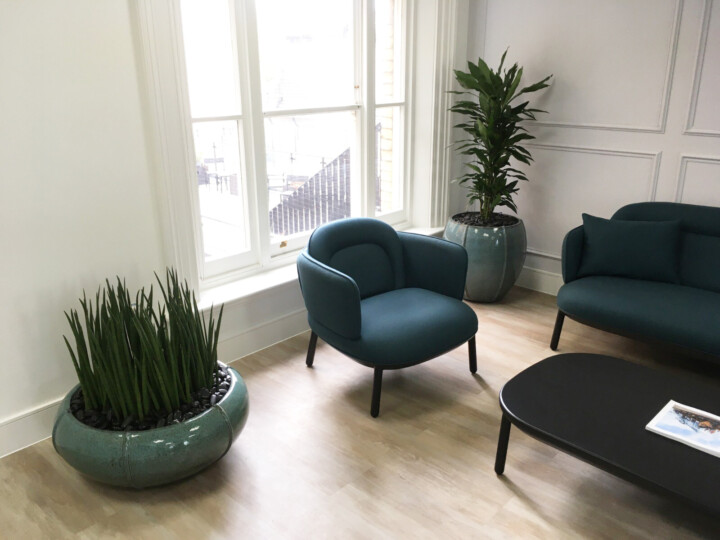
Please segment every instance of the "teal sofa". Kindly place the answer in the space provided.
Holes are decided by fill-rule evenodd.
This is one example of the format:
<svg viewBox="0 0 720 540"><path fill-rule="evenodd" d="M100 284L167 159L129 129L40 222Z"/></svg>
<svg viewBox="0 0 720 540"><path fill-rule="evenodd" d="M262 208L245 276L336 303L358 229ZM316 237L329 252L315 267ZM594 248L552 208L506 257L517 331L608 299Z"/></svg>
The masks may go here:
<svg viewBox="0 0 720 540"><path fill-rule="evenodd" d="M609 222L588 216L583 217L604 222L603 226L618 227L619 234L594 235L594 257L607 248L610 255L593 263L597 271L583 271L584 259L589 256L587 223L568 232L564 240L562 251L562 270L564 283L557 296L558 313L550 347L556 351L565 317L601 329L630 337L671 344L688 349L720 363L720 208L674 203L649 202L628 205L617 211ZM647 247L642 242L633 246L623 244L632 242L633 227L653 227L676 226L677 239L666 231L661 243ZM636 265L646 266L640 272L640 278L627 268L629 259L634 259ZM622 234L624 226L630 233L627 240ZM614 244L602 246L603 241ZM647 243L659 240L656 236ZM672 253L665 248L672 246Z"/></svg>

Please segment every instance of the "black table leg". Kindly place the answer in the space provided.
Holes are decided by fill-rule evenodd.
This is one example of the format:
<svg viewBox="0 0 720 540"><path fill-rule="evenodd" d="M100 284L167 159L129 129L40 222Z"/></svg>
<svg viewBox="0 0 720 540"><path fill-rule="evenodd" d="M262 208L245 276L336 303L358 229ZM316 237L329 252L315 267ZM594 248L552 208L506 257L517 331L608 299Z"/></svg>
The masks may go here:
<svg viewBox="0 0 720 540"><path fill-rule="evenodd" d="M511 423L505 415L503 415L501 423L496 456L495 469L496 474L502 475L504 471L508 445L511 425Z"/></svg>
<svg viewBox="0 0 720 540"><path fill-rule="evenodd" d="M317 341L318 337L314 330L311 334L307 353L306 360L306 364L308 367L312 367L314 358Z"/></svg>

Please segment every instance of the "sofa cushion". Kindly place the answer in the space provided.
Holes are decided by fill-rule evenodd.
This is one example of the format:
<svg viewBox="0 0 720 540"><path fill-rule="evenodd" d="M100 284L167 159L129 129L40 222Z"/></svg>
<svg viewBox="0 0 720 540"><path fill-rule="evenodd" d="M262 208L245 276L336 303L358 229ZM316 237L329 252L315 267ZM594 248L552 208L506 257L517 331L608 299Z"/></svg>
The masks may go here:
<svg viewBox="0 0 720 540"><path fill-rule="evenodd" d="M593 325L631 335L637 335L673 343L715 355L720 355L720 293L674 284L631 279L620 277L597 276L582 278L561 286L557 299L558 308L570 316Z"/></svg>
<svg viewBox="0 0 720 540"><path fill-rule="evenodd" d="M680 282L684 285L701 288L720 293L720 237L693 233L682 234L680 256ZM717 218L720 222L720 212Z"/></svg>
<svg viewBox="0 0 720 540"><path fill-rule="evenodd" d="M631 278L678 283L679 221L663 221L665 222L609 220L583 214L584 242L582 259L578 273L578 277L591 276L621 276Z"/></svg>
<svg viewBox="0 0 720 540"><path fill-rule="evenodd" d="M625 220L658 221L680 220L681 233L679 270L681 284L720 292L720 207L703 206L665 202L644 202L628 205L620 209L614 214L613 219Z"/></svg>
<svg viewBox="0 0 720 540"><path fill-rule="evenodd" d="M478 324L474 311L462 301L419 288L403 288L367 298L361 302L362 321L361 338L357 340L346 339L330 332L309 317L310 326L321 338L345 354L365 365L381 367L400 367L416 364L450 351L470 339L477 332Z"/></svg>

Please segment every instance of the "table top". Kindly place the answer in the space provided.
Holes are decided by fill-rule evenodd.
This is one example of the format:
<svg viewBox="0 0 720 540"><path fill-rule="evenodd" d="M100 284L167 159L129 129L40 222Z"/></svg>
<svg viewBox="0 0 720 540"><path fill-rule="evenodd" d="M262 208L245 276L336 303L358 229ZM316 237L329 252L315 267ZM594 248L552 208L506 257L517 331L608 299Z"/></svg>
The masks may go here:
<svg viewBox="0 0 720 540"><path fill-rule="evenodd" d="M620 477L642 485L675 495L720 515L720 458L711 455L644 429L670 399L720 416L720 387L679 374L654 369L611 357L591 354L560 354L541 361L515 376L501 390L500 403L504 413L516 426L533 436Z"/></svg>

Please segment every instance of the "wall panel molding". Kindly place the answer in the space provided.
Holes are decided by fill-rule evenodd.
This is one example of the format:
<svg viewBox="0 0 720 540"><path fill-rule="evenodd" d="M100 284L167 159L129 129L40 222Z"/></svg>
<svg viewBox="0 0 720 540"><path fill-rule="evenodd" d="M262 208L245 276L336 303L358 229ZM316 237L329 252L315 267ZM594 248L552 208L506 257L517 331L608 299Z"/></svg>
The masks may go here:
<svg viewBox="0 0 720 540"><path fill-rule="evenodd" d="M560 128L570 128L649 133L665 133L670 100L671 87L675 68L684 0L677 0L669 39L670 43L668 55L660 109L656 126L637 126L617 124L611 124L576 122L558 122L538 120L532 123L537 126Z"/></svg>
<svg viewBox="0 0 720 540"><path fill-rule="evenodd" d="M656 197L662 151L653 152L629 150L624 150L596 147L590 147L556 144L532 143L527 143L527 147L543 149L564 152L598 154L612 156L621 156L642 159L651 159L653 172L650 179L647 196L647 201L654 201Z"/></svg>
<svg viewBox="0 0 720 540"><path fill-rule="evenodd" d="M629 150L621 150L608 148L536 143L528 143L526 147L561 152L593 154L597 155L629 157L628 158L648 160L651 162L651 174L647 181L646 201L654 201L656 197L662 153L661 151L653 152ZM557 261L561 261L561 253L557 253L528 246L527 253L544 258Z"/></svg>
<svg viewBox="0 0 720 540"><path fill-rule="evenodd" d="M715 96L720 95L720 40L720 0L611 1L607 2L550 0L540 3L529 0L487 0L484 10L471 11L470 36L485 40L481 48L490 59L497 59L507 47L529 66L535 80L547 72L559 76L554 93L538 97L538 107L553 112L528 125L538 138L527 145L537 159L529 173L536 179L519 194L528 233L527 259L518 285L553 294L561 282L561 239L579 220L582 211L608 217L618 208L629 202L661 200L720 206L720 119ZM569 48L577 44L582 52Z"/></svg>
<svg viewBox="0 0 720 540"><path fill-rule="evenodd" d="M683 201L686 179L687 169L688 163L697 163L714 164L720 166L720 156L705 156L681 154L680 164L678 173L676 190L674 202L682 203Z"/></svg>
<svg viewBox="0 0 720 540"><path fill-rule="evenodd" d="M699 129L694 127L697 111L698 100L704 69L708 38L713 5L713 0L704 0L704 4L701 28L701 33L698 41L692 91L687 116L686 125L683 133L691 135L712 136L720 136L720 130Z"/></svg>

